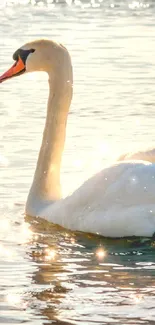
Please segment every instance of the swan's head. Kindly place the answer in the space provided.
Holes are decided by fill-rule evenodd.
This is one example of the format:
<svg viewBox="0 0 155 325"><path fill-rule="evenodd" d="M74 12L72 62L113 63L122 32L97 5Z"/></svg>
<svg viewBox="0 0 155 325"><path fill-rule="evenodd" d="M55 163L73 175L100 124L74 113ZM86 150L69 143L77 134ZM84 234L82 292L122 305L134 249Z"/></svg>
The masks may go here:
<svg viewBox="0 0 155 325"><path fill-rule="evenodd" d="M13 55L13 58L15 62L12 67L8 70L2 75L0 77L0 82L2 82L13 77L18 76L26 72L40 71L44 71L48 73L52 72L56 69L63 69L63 63L65 63L65 58L69 58L69 55L66 49L61 45L49 40L38 40L33 42L26 44L15 51Z"/></svg>

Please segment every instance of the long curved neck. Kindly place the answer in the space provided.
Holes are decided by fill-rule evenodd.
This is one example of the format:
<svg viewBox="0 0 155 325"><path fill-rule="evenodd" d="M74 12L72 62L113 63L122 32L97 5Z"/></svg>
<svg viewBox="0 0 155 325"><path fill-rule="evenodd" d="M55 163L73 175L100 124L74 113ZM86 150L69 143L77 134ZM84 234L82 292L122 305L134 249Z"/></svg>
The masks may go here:
<svg viewBox="0 0 155 325"><path fill-rule="evenodd" d="M61 158L64 147L66 132L66 125L68 113L72 97L72 85L73 81L72 72L72 68L69 55L64 61L63 67L57 68L54 74L49 74L49 96L47 110L47 114L43 137L38 159L33 181L28 198L26 206L26 211L28 214L32 214L31 211L32 200L36 200L36 198L42 200L50 200L54 201L61 198L60 173Z"/></svg>

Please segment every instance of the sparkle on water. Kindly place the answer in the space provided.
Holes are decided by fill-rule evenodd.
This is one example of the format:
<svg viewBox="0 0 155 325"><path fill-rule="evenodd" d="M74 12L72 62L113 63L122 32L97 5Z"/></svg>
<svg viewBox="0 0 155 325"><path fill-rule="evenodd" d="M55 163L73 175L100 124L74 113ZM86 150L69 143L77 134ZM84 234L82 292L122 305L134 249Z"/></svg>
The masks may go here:
<svg viewBox="0 0 155 325"><path fill-rule="evenodd" d="M54 259L56 255L56 251L54 249L50 249L48 247L45 251L46 254L45 257L46 260L54 260Z"/></svg>
<svg viewBox="0 0 155 325"><path fill-rule="evenodd" d="M0 229L0 324L14 324L41 325L45 324L70 325L116 324L121 325L153 324L155 320L154 274L155 266L155 240L142 239L110 240L88 234L72 233L38 219L24 218L24 205L32 179L41 139L45 115L45 107L48 95L47 76L41 73L33 73L11 80L0 86L0 174L1 178ZM154 104L155 100L154 81L155 74L154 35L155 24L154 19L155 2L148 0L138 1L97 0L0 0L0 69L2 73L12 63L12 54L22 44L35 38L53 38L65 44L71 53L74 70L74 95L67 126L67 136L62 165L62 187L65 195L74 189L95 172L115 160L121 153L154 145ZM138 179L134 176L128 181L131 186L136 186ZM147 191L147 183L143 187ZM150 210L151 215L155 212Z"/></svg>
<svg viewBox="0 0 155 325"><path fill-rule="evenodd" d="M104 258L106 253L105 252L103 248L99 248L98 250L97 248L96 255L99 259L100 260Z"/></svg>

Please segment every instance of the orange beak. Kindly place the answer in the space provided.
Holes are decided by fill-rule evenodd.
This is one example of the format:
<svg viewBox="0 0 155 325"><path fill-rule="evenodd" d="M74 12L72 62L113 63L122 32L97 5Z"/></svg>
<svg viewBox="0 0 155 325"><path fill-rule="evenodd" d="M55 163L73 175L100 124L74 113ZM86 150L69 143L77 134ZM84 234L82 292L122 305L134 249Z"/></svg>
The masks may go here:
<svg viewBox="0 0 155 325"><path fill-rule="evenodd" d="M14 63L12 67L6 72L0 76L0 83L8 79L19 75L25 72L25 66L21 58L20 59L20 55L18 61Z"/></svg>

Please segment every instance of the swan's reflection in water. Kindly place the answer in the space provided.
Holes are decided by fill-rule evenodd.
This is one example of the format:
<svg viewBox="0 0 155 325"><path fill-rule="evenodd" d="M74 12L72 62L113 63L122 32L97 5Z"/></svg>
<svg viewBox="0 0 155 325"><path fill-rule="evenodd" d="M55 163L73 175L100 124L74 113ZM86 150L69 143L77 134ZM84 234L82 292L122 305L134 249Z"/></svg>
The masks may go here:
<svg viewBox="0 0 155 325"><path fill-rule="evenodd" d="M37 268L32 277L32 290L29 297L31 302L29 306L33 315L43 321L42 324L55 322L53 324L114 324L150 324L155 317L155 298L154 294L155 284L154 272L155 268L154 241L141 239L111 240L87 234L66 232L66 230L58 228L45 222L38 222L36 218L32 225L33 231L37 239L30 248L29 255L33 263L36 262Z"/></svg>

